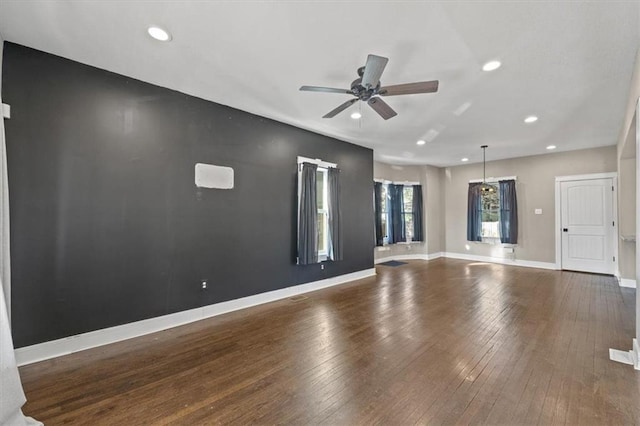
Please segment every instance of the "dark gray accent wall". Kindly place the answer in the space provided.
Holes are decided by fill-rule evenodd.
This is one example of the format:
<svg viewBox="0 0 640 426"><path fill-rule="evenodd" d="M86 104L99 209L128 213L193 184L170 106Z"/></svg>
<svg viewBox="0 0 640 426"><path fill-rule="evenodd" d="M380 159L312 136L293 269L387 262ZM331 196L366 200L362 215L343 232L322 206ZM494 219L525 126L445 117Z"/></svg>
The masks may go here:
<svg viewBox="0 0 640 426"><path fill-rule="evenodd" d="M4 102L12 106L12 118L6 121L11 223L13 337L17 348L33 344L362 270L373 267L373 213L372 204L373 156L371 150L194 97L10 43L5 43L2 88ZM337 163L341 170L344 231L344 260L320 265L296 266L296 157L300 155ZM234 190L197 189L194 184L194 165L199 162L232 167L236 173ZM209 279L209 290L201 290L200 279Z"/></svg>

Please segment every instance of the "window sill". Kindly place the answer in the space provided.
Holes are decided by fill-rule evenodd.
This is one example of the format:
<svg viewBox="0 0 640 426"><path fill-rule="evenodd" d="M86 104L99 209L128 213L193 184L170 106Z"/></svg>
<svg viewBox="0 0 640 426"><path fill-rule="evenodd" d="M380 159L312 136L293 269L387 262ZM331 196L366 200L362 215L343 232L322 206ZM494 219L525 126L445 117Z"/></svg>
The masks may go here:
<svg viewBox="0 0 640 426"><path fill-rule="evenodd" d="M425 242L421 241L413 241L409 242L406 242L388 243L381 246L376 246L376 249L383 251L389 250L389 249L394 246L413 245L422 244Z"/></svg>
<svg viewBox="0 0 640 426"><path fill-rule="evenodd" d="M517 247L517 244L507 243L501 243L500 238L484 237L484 241L474 241L472 242L476 244L491 245L498 245L507 248L513 248Z"/></svg>

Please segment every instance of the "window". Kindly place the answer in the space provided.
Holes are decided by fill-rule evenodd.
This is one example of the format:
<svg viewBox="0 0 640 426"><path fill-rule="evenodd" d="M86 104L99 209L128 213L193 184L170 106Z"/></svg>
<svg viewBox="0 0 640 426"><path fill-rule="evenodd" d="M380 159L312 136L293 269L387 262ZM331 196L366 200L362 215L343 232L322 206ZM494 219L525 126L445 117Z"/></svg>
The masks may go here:
<svg viewBox="0 0 640 426"><path fill-rule="evenodd" d="M297 220L297 264L308 265L328 260L337 261L343 260L343 234L341 216L341 190L340 177L341 173L336 164L325 162L319 159L312 159L304 157L298 157L298 196L297 205L298 209Z"/></svg>
<svg viewBox="0 0 640 426"><path fill-rule="evenodd" d="M518 234L518 220L516 186L515 178L509 177L490 181L485 183L476 181L469 183L467 199L467 240L492 243L517 244Z"/></svg>
<svg viewBox="0 0 640 426"><path fill-rule="evenodd" d="M412 241L414 234L414 223L413 200L413 186L404 186L403 191L402 216L402 220L404 228L404 233L406 237L406 241L408 242Z"/></svg>
<svg viewBox="0 0 640 426"><path fill-rule="evenodd" d="M375 206L375 216L380 219L380 223L376 225L376 237L377 245L381 245L401 242L422 241L422 199L421 195L422 187L418 185L410 185L383 183L373 187L380 193L374 195L374 199L379 200L379 204Z"/></svg>
<svg viewBox="0 0 640 426"><path fill-rule="evenodd" d="M481 231L481 236L483 241L493 242L496 239L500 238L499 220L500 218L500 199L497 183L486 183L486 187L490 187L494 189L491 191L485 190L481 191L481 206L482 210L481 215L482 226Z"/></svg>
<svg viewBox="0 0 640 426"><path fill-rule="evenodd" d="M388 244L389 242L390 228L389 230L390 222L388 219L389 211L389 193L387 184L382 184L381 189L381 204L379 207L379 214L381 218L382 229L384 233L383 238L383 244Z"/></svg>
<svg viewBox="0 0 640 426"><path fill-rule="evenodd" d="M328 173L326 168L318 167L316 174L317 178L317 200L318 222L317 228L318 230L318 245L317 249L320 260L325 260L329 253L328 222Z"/></svg>

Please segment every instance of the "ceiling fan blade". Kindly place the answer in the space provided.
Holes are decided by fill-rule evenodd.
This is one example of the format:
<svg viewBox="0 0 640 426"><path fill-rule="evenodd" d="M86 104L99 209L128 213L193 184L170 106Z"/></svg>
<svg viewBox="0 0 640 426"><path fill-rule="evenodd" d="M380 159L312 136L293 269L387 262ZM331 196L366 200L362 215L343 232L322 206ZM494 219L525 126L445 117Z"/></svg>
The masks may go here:
<svg viewBox="0 0 640 426"><path fill-rule="evenodd" d="M381 76L385 68L389 58L386 58L370 54L367 59L365 66L364 71L362 78L362 85L365 87L370 87L374 88L378 85Z"/></svg>
<svg viewBox="0 0 640 426"><path fill-rule="evenodd" d="M349 94L353 94L352 90L333 88L314 86L303 86L298 90L303 91L319 92L332 93Z"/></svg>
<svg viewBox="0 0 640 426"><path fill-rule="evenodd" d="M354 98L342 104L325 115L324 114L323 118L332 118L352 105L359 100L358 98Z"/></svg>
<svg viewBox="0 0 640 426"><path fill-rule="evenodd" d="M381 98L373 97L369 99L368 103L371 107L373 109L383 118L387 120L397 115L397 113L385 102Z"/></svg>
<svg viewBox="0 0 640 426"><path fill-rule="evenodd" d="M437 92L439 84L438 80L433 81L419 82L395 85L382 87L379 92L379 95L384 96L389 96L426 93L430 93Z"/></svg>

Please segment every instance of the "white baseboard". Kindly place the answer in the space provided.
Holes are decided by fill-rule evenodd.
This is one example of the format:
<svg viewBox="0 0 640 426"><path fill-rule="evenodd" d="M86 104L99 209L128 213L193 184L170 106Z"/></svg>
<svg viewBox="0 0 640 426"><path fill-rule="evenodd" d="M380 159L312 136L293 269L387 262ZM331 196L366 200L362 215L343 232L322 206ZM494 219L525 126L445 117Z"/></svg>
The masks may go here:
<svg viewBox="0 0 640 426"><path fill-rule="evenodd" d="M29 364L132 338L168 329L218 315L286 298L376 275L375 267L356 272L313 282L294 286L233 300L135 322L85 333L16 349L15 354L18 366Z"/></svg>
<svg viewBox="0 0 640 426"><path fill-rule="evenodd" d="M396 255L388 256L380 258L375 259L375 264L381 263L394 260L398 261L405 260L433 260L442 257L442 253L438 252L439 253L425 254L418 254Z"/></svg>
<svg viewBox="0 0 640 426"><path fill-rule="evenodd" d="M610 360L628 365L634 365L632 355L633 351L626 351L615 349L610 348L609 350Z"/></svg>
<svg viewBox="0 0 640 426"><path fill-rule="evenodd" d="M514 260L503 258L499 258L461 253L444 252L442 257L457 259L476 261L482 262L495 263L516 266L544 269L556 270L558 269L555 263L534 261L522 260L518 259Z"/></svg>
<svg viewBox="0 0 640 426"><path fill-rule="evenodd" d="M640 370L640 351L637 339L633 339L633 349L628 351L619 350L617 349L609 349L610 356L610 360L621 363L634 366L635 370Z"/></svg>
<svg viewBox="0 0 640 426"><path fill-rule="evenodd" d="M433 260L442 257L444 257L444 254L441 252L435 252L437 253L432 253L427 255L427 260Z"/></svg>
<svg viewBox="0 0 640 426"><path fill-rule="evenodd" d="M619 285L620 287L633 288L637 288L636 280L632 279L619 278Z"/></svg>
<svg viewBox="0 0 640 426"><path fill-rule="evenodd" d="M375 264L393 260L433 260L441 257L473 261L503 264L508 265L543 269L556 270L558 269L555 263L521 260L513 260L509 259L475 255L462 253L442 252L427 254L396 255L379 258L375 260Z"/></svg>

